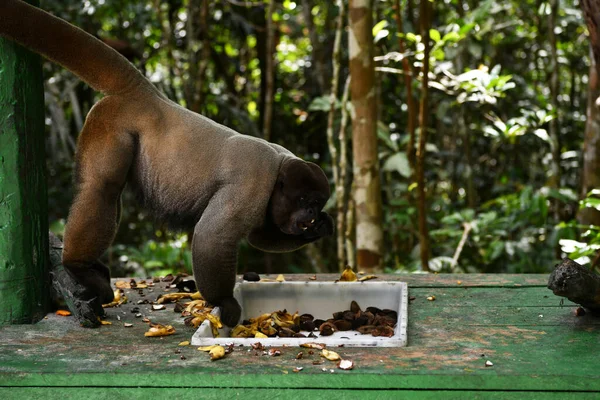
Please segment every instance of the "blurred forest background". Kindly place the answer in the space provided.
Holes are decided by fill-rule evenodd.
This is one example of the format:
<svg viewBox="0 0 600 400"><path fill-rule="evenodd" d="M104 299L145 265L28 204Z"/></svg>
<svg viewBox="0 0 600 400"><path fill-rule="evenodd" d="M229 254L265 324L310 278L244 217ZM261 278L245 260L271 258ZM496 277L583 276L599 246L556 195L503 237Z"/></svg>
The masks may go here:
<svg viewBox="0 0 600 400"><path fill-rule="evenodd" d="M321 166L331 179L332 197L325 209L338 218L338 237L330 237L290 254L265 254L242 243L238 272L335 272L346 264L371 271L512 272L547 272L565 254L596 268L600 246L600 119L594 105L599 91L582 4L577 0L383 0L365 1L301 0L42 0L42 7L86 30L123 54L173 100L244 134L264 137ZM98 96L65 69L44 62L51 230L61 234L72 197L73 153L83 120ZM115 243L106 256L114 275L130 274L142 276L192 270L187 233L170 232L141 209L130 192L123 195L123 217Z"/></svg>

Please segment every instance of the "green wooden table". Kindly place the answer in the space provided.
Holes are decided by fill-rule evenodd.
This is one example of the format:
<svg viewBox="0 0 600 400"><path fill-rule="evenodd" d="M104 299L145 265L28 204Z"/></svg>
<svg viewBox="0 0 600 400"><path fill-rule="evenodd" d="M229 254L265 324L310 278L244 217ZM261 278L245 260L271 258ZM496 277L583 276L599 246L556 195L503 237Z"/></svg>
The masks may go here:
<svg viewBox="0 0 600 400"><path fill-rule="evenodd" d="M142 298L136 290L128 290L129 304L108 310L108 319L113 324L92 330L79 327L72 317L63 317L52 314L36 325L11 326L0 328L0 398L137 398L151 399L152 395L166 398L280 398L284 396L295 399L370 398L417 398L421 399L472 398L514 398L529 399L600 398L600 318L575 315L576 305L556 297L546 287L547 275L441 275L391 275L379 278L408 281L409 292L408 348L339 348L333 349L355 363L355 369L345 372L316 354L297 360L298 347L281 348L281 356L273 357L245 348L237 348L224 359L211 362L206 354L191 346L177 346L182 341L190 339L193 329L185 327L179 314L172 312L172 304L162 311L148 311L149 305L137 305L139 299L155 300L162 288L146 289ZM174 335L161 338L147 338L142 334L149 328L130 309L137 306L155 322L172 324L178 330ZM335 280L337 276L319 275L318 280ZM308 277L287 275L286 280L300 280ZM123 327L124 322L133 323L133 327ZM304 367L300 372L293 372L295 367ZM435 296L435 301L428 301L427 296Z"/></svg>

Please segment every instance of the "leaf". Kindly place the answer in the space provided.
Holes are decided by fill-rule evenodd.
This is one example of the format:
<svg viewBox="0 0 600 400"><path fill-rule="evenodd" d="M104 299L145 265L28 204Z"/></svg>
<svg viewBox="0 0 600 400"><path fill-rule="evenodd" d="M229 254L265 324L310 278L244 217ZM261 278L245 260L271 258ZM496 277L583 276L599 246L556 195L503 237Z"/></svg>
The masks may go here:
<svg viewBox="0 0 600 400"><path fill-rule="evenodd" d="M445 34L442 40L446 42L456 42L460 40L461 39L461 35L457 32L450 32L446 34Z"/></svg>
<svg viewBox="0 0 600 400"><path fill-rule="evenodd" d="M439 31L435 29L430 29L429 31L430 39L437 43L438 42L441 40L441 35Z"/></svg>
<svg viewBox="0 0 600 400"><path fill-rule="evenodd" d="M331 106L330 97L329 95L323 95L313 99L308 108L309 111L318 111L329 112ZM341 103L336 100L335 108L337 109L341 107Z"/></svg>
<svg viewBox="0 0 600 400"><path fill-rule="evenodd" d="M384 29L380 31L375 36L373 42L376 43L380 41L382 39L388 36L390 32L386 29Z"/></svg>
<svg viewBox="0 0 600 400"><path fill-rule="evenodd" d="M382 168L386 171L397 171L401 175L406 178L411 177L411 169L406 154L402 152L398 152L387 159Z"/></svg>
<svg viewBox="0 0 600 400"><path fill-rule="evenodd" d="M374 26L373 25L372 32L373 36L376 37L378 33L389 25L388 21L387 20L383 20L379 22Z"/></svg>

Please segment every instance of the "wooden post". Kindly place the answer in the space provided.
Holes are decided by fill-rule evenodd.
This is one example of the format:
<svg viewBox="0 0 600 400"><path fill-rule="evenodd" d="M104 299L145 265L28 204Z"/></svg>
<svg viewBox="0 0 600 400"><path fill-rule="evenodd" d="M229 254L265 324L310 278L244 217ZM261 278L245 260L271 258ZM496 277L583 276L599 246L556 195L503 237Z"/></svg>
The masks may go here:
<svg viewBox="0 0 600 400"><path fill-rule="evenodd" d="M47 269L48 249L47 197L45 163L43 83L40 58L7 39L0 38L0 325L26 323L32 323L44 317L49 301L49 287ZM27 0L32 3L38 0Z"/></svg>

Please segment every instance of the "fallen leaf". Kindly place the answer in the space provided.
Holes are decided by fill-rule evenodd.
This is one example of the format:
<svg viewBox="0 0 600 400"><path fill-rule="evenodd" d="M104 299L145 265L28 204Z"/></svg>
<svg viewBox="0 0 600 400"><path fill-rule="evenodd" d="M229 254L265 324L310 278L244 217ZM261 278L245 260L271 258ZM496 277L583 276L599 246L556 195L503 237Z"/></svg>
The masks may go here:
<svg viewBox="0 0 600 400"><path fill-rule="evenodd" d="M276 279L277 282L284 282L285 280L284 276L281 274L279 274Z"/></svg>
<svg viewBox="0 0 600 400"><path fill-rule="evenodd" d="M426 298L428 299L426 300L431 301L435 301L436 297L434 296L430 296Z"/></svg>
<svg viewBox="0 0 600 400"><path fill-rule="evenodd" d="M166 309L165 305L163 304L154 304L156 305L152 305L152 310L156 311L158 310L162 310Z"/></svg>
<svg viewBox="0 0 600 400"><path fill-rule="evenodd" d="M112 323L110 321L102 320L99 318L97 319L100 321L101 325L112 325Z"/></svg>
<svg viewBox="0 0 600 400"><path fill-rule="evenodd" d="M309 277L309 280L317 280L317 276L316 275L312 275L314 276Z"/></svg>
<svg viewBox="0 0 600 400"><path fill-rule="evenodd" d="M256 338L268 338L268 336L260 332L256 332L254 336Z"/></svg>
<svg viewBox="0 0 600 400"><path fill-rule="evenodd" d="M325 349L323 349L320 355L325 358L331 361L336 361L341 359L341 358L338 353Z"/></svg>
<svg viewBox="0 0 600 400"><path fill-rule="evenodd" d="M131 323L124 323L123 326L126 327L133 327L133 324Z"/></svg>
<svg viewBox="0 0 600 400"><path fill-rule="evenodd" d="M338 364L338 368L345 370L349 370L353 369L354 363L350 360L340 360Z"/></svg>
<svg viewBox="0 0 600 400"><path fill-rule="evenodd" d="M188 346L190 345L190 341L183 341L178 344L180 346Z"/></svg>
<svg viewBox="0 0 600 400"><path fill-rule="evenodd" d="M57 310L56 313L56 315L63 316L70 316L71 314L71 312L67 310Z"/></svg>

